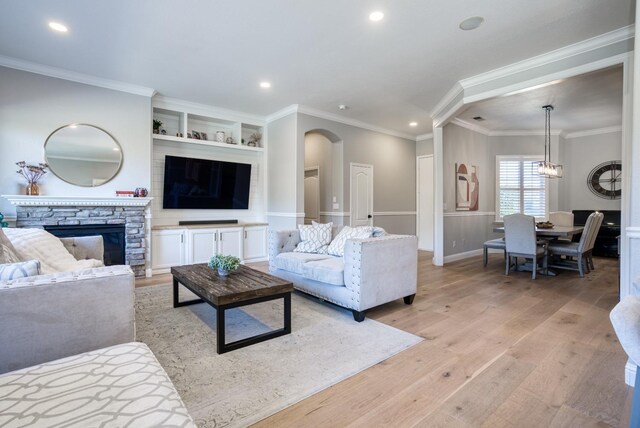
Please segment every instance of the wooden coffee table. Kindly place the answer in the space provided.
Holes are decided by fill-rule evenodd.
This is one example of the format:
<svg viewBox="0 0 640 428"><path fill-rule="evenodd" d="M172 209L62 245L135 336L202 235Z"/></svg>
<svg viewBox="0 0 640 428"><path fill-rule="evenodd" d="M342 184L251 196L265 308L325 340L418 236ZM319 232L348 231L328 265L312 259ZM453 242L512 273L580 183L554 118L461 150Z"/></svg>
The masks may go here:
<svg viewBox="0 0 640 428"><path fill-rule="evenodd" d="M291 333L291 293L293 289L292 283L278 278L269 274L255 270L243 265L226 277L220 277L215 270L211 269L205 264L197 264L174 267L170 268L173 276L173 308L205 302L217 309L217 353L220 354L244 347L287 334ZM279 299L284 299L284 328L229 343L225 343L225 311L229 309ZM201 298L179 302L178 287L179 283Z"/></svg>

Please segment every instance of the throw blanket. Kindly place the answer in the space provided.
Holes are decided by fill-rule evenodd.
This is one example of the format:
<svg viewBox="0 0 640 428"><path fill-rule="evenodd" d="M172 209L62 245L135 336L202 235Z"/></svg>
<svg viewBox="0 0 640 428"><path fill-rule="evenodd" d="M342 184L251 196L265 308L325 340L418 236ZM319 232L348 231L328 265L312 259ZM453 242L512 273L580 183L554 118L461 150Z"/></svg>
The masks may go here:
<svg viewBox="0 0 640 428"><path fill-rule="evenodd" d="M32 260L36 260L40 261L42 274L70 271L103 266L102 262L94 259L84 260L76 260L67 250L58 238L43 229L15 228L5 228L3 231L13 245L18 255L22 261Z"/></svg>

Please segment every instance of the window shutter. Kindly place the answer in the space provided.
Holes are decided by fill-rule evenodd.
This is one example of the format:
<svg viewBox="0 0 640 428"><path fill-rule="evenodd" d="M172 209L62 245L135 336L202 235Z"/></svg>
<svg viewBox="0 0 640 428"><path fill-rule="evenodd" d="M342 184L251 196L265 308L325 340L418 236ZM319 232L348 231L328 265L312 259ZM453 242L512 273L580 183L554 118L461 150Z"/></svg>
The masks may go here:
<svg viewBox="0 0 640 428"><path fill-rule="evenodd" d="M498 157L498 191L497 195L498 201L498 220L502 220L505 215L520 213L534 216L540 220L546 218L547 211L546 196L546 179L537 173L537 160L516 157L502 158Z"/></svg>

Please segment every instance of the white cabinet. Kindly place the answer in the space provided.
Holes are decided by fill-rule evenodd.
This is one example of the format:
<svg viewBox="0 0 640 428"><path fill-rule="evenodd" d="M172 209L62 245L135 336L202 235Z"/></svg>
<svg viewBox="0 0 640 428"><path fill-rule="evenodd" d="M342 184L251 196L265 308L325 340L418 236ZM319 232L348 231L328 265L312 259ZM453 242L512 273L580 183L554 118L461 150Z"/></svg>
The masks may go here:
<svg viewBox="0 0 640 428"><path fill-rule="evenodd" d="M243 257L245 261L259 260L260 259L264 260L267 256L267 226L250 226L244 228L244 252Z"/></svg>
<svg viewBox="0 0 640 428"><path fill-rule="evenodd" d="M234 228L220 228L190 229L186 229L188 254L187 260L189 264L203 263L207 263L214 254L232 255L242 259L242 227Z"/></svg>
<svg viewBox="0 0 640 428"><path fill-rule="evenodd" d="M179 266L185 264L185 235L183 229L170 229L166 230L152 231L152 267L153 271L161 269L166 270L173 266Z"/></svg>
<svg viewBox="0 0 640 428"><path fill-rule="evenodd" d="M238 227L236 228L223 228L218 230L217 254L228 255L232 255L242 260L243 258L243 242L242 238L243 234L243 227Z"/></svg>

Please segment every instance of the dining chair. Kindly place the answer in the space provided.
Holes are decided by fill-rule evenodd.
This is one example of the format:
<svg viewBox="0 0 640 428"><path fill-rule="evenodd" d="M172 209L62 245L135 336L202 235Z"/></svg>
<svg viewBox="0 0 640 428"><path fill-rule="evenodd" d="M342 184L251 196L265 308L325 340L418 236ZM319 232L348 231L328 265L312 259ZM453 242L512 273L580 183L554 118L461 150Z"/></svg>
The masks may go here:
<svg viewBox="0 0 640 428"><path fill-rule="evenodd" d="M596 211L596 222L595 226L594 226L587 245L587 265L590 270L594 270L595 266L593 260L593 250L595 242L604 218L604 214L600 212Z"/></svg>
<svg viewBox="0 0 640 428"><path fill-rule="evenodd" d="M532 279L536 278L537 269L539 260L542 259L543 269L546 274L547 268L547 254L546 243L539 243L536 236L535 217L521 214L513 214L503 217L504 223L506 250L506 276L510 271L511 259L515 256L515 270L518 269L517 257L521 257L532 260Z"/></svg>
<svg viewBox="0 0 640 428"><path fill-rule="evenodd" d="M570 212L560 211L555 212L549 212L549 221L554 224L554 226L574 226L574 214Z"/></svg>
<svg viewBox="0 0 640 428"><path fill-rule="evenodd" d="M503 250L506 259L506 246L504 238L499 238L497 239L489 240L483 243L483 263L486 268L488 261L488 249L496 249Z"/></svg>
<svg viewBox="0 0 640 428"><path fill-rule="evenodd" d="M589 270L588 260L589 246L592 234L597 232L595 228L598 224L598 217L599 213L594 212L588 216L581 238L578 242L571 242L553 241L548 244L548 252L552 259L551 267L563 269L578 270L580 277L584 277L584 273ZM565 260L556 260L562 256L565 256ZM575 261L569 258L575 258Z"/></svg>

